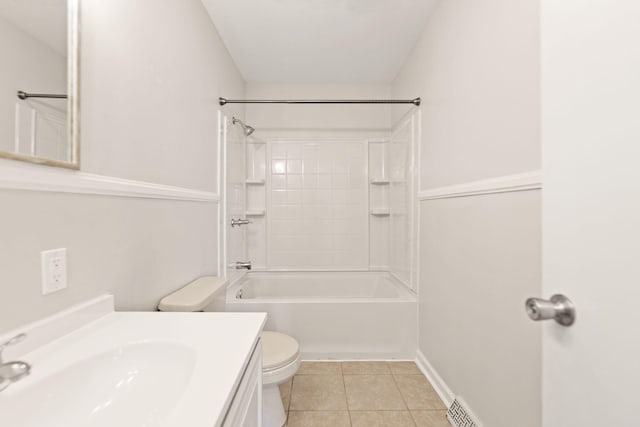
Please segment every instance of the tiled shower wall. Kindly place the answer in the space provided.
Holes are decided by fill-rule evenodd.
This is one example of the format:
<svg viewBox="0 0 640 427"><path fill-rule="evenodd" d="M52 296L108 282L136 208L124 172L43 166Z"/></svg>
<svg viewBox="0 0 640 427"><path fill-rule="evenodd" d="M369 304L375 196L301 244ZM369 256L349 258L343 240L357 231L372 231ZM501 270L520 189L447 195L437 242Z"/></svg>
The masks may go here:
<svg viewBox="0 0 640 427"><path fill-rule="evenodd" d="M332 140L312 141L297 140L293 141L273 141L268 144L267 156L270 165L267 186L267 269L320 270L350 269L367 270L369 265L368 179L367 140Z"/></svg>

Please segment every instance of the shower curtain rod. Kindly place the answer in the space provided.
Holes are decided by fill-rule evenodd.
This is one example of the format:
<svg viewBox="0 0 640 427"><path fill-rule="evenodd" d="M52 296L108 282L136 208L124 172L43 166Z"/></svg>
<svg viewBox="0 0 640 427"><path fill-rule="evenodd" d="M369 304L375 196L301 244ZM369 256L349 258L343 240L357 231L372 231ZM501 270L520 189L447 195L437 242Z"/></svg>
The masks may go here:
<svg viewBox="0 0 640 427"><path fill-rule="evenodd" d="M59 94L47 94L31 93L27 93L23 91L18 91L17 94L18 98L24 100L30 98L50 98L63 99L67 99L67 95Z"/></svg>
<svg viewBox="0 0 640 427"><path fill-rule="evenodd" d="M221 97L220 96L219 101L221 106L234 103L243 104L412 104L419 107L421 103L421 97L409 100L318 100L320 99L312 100L231 100Z"/></svg>

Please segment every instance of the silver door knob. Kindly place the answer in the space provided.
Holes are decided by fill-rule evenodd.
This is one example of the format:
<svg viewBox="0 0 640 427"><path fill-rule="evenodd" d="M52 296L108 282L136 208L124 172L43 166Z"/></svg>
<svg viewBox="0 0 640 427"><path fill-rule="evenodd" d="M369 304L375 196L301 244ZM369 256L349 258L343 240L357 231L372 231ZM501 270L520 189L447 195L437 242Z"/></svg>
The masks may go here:
<svg viewBox="0 0 640 427"><path fill-rule="evenodd" d="M526 300L525 305L528 316L534 321L549 320L553 319L562 326L570 326L575 322L576 313L574 304L565 296L560 294L556 294L551 297L550 300L546 300L538 298L530 298Z"/></svg>

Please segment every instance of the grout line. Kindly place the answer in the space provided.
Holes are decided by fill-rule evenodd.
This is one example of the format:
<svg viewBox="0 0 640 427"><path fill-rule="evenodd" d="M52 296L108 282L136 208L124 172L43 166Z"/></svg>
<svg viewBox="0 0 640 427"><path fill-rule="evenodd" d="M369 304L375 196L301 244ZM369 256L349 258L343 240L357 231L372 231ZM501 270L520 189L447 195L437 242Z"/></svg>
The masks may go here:
<svg viewBox="0 0 640 427"><path fill-rule="evenodd" d="M289 402L287 406L287 424L288 422L289 412L291 411L291 407L293 398L293 384L296 376L294 373L294 375L291 379L291 385L289 397Z"/></svg>
<svg viewBox="0 0 640 427"><path fill-rule="evenodd" d="M287 421L288 419L288 413L290 410L292 401L293 391L293 383L295 376L295 374L291 379L291 383L289 393L289 401L287 407Z"/></svg>
<svg viewBox="0 0 640 427"><path fill-rule="evenodd" d="M392 375L391 376L396 387L402 399L405 406L406 410L409 410L407 401L404 396L404 395L400 389L395 376L392 371Z"/></svg>
<svg viewBox="0 0 640 427"><path fill-rule="evenodd" d="M349 425L351 426L353 425L351 417L351 409L349 403L348 396L346 388L346 384L344 376L344 373L342 369L342 362L340 362L340 367L341 377L343 385L344 395L345 393L345 399L349 421Z"/></svg>

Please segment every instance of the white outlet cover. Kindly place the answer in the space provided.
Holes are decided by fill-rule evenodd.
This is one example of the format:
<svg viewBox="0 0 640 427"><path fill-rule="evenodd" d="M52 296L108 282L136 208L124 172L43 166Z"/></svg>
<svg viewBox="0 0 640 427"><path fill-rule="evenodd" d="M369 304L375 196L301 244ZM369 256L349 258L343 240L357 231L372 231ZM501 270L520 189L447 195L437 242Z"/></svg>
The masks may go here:
<svg viewBox="0 0 640 427"><path fill-rule="evenodd" d="M41 253L42 295L46 295L58 291L67 287L66 251L66 247L58 249L43 251Z"/></svg>

